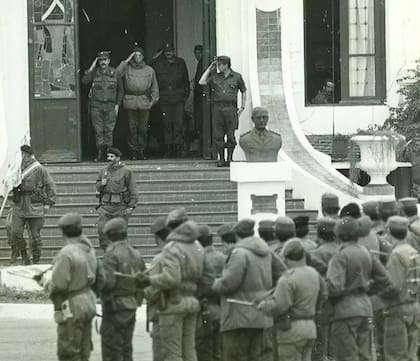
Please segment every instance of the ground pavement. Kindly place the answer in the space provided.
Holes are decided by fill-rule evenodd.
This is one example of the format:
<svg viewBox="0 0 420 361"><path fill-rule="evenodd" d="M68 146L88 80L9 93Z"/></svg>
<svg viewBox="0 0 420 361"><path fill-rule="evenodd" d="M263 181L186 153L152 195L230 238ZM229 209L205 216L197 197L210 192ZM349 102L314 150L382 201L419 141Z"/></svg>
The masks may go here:
<svg viewBox="0 0 420 361"><path fill-rule="evenodd" d="M0 304L0 361L56 361L56 335L55 324L53 320L53 309L51 304ZM137 311L137 323L133 342L134 348L134 360L148 361L152 361L151 340L145 329L145 307L143 306ZM101 361L100 337L93 329L93 336L94 350L89 361Z"/></svg>

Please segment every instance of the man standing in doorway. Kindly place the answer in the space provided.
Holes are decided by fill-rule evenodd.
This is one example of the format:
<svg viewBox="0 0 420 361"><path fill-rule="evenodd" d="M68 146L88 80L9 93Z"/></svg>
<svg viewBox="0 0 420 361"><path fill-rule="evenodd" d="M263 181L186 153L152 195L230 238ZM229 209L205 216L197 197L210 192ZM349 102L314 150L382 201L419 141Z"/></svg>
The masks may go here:
<svg viewBox="0 0 420 361"><path fill-rule="evenodd" d="M40 232L44 224L44 217L49 208L55 204L56 196L55 184L48 172L35 158L34 153L31 147L27 145L22 145L20 149L22 154L22 181L20 185L13 189L11 222L12 250L12 257L16 257L20 253L23 264L30 264L31 262L26 249L26 243L23 235L25 223L27 224L32 242L32 261L35 265L40 261L42 249L42 244Z"/></svg>
<svg viewBox="0 0 420 361"><path fill-rule="evenodd" d="M145 149L147 145L147 135L150 109L159 99L159 90L154 69L144 63L144 50L135 45L131 54L126 60L122 61L117 70L120 74L122 78L124 91L123 106L127 111L127 115L130 135L128 142L131 152L131 160L145 160Z"/></svg>
<svg viewBox="0 0 420 361"><path fill-rule="evenodd" d="M103 230L106 222L113 218L120 217L124 218L127 222L138 202L138 196L135 178L131 170L124 165L120 160L122 153L116 148L109 148L107 154L109 165L105 168L101 169L97 177L96 184L96 188L99 193L99 199L100 201L98 210L99 216L97 224L98 230L100 247L105 250L110 242Z"/></svg>
<svg viewBox="0 0 420 361"><path fill-rule="evenodd" d="M156 61L153 66L156 73L160 94L160 102L163 119L164 129L165 157L170 157L182 155L183 137L184 106L190 92L190 86L188 72L184 59L180 58L175 55L175 47L171 44L165 44L163 51L165 57Z"/></svg>
<svg viewBox="0 0 420 361"><path fill-rule="evenodd" d="M97 157L93 160L96 162L105 160L107 152L106 149L112 146L113 138L113 132L115 125L119 107L122 101L123 91L122 81L116 70L109 66L110 62L110 51L101 51L93 62L91 66L86 72L82 79L82 83L87 85L92 84L89 93L91 118L95 133L97 149ZM96 68L97 63L100 65Z"/></svg>
<svg viewBox="0 0 420 361"><path fill-rule="evenodd" d="M212 111L213 119L212 123L213 127L213 142L219 155L218 167L228 166L232 160L233 152L236 146L235 131L238 127L238 120L245 108L246 102L246 86L241 74L236 72L231 69L231 59L226 56L218 56L210 65L206 70L199 81L199 84L203 86L209 84L211 89L213 105ZM241 102L241 107L237 109L237 99L238 91L242 93ZM228 150L228 157L225 161L224 149L226 146ZM227 142L225 144L225 134L227 138ZM216 72L216 65L219 72Z"/></svg>
<svg viewBox="0 0 420 361"><path fill-rule="evenodd" d="M194 48L194 55L197 61L197 65L195 74L194 79L194 128L195 132L194 136L198 139L198 143L200 146L200 154L202 150L201 147L203 139L202 140L203 118L203 113L204 91L203 86L199 85L199 81L204 71L203 62L203 45L196 45Z"/></svg>

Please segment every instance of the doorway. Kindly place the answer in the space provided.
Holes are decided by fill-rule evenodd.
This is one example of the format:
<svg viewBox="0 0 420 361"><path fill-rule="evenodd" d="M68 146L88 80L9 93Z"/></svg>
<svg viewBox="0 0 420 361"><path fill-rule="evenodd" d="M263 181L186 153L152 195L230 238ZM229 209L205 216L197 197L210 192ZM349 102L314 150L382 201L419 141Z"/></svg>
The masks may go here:
<svg viewBox="0 0 420 361"><path fill-rule="evenodd" d="M210 27L210 13L209 8L214 1L180 0L156 0L152 1L141 0L79 0L78 12L79 24L79 50L80 78L85 70L89 68L99 50L111 50L111 66L115 68L130 54L135 42L145 51L146 62L150 62L155 54L167 43L174 43L177 56L183 58L187 65L190 80L194 81L197 65L193 50L195 45L204 45L204 65L208 64L215 51L215 43L214 30L212 30L212 36L208 35ZM80 111L82 156L82 160L90 160L96 155L95 138L90 118L88 106L88 97L89 87L80 85ZM149 157L161 157L163 152L163 128L159 103L151 109L147 152ZM126 113L121 107L114 132L114 145L120 149L124 155L129 155L128 140L128 125ZM203 144L203 148L211 147L210 130L202 131L206 138ZM209 124L209 106L205 106L200 117ZM186 128L190 120L186 112L185 122ZM211 150L203 149L200 153L207 153Z"/></svg>

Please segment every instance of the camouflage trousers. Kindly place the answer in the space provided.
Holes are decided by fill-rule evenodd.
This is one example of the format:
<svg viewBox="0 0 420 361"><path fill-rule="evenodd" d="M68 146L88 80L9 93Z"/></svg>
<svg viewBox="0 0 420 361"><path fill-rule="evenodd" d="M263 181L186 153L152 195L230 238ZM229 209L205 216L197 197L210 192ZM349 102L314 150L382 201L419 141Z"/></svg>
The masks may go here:
<svg viewBox="0 0 420 361"><path fill-rule="evenodd" d="M238 118L237 111L236 107L232 104L230 105L226 105L215 103L212 109L213 140L215 148L215 151L220 152L226 147L232 149L234 149L236 145L235 131L238 127ZM225 144L225 134L227 139Z"/></svg>
<svg viewBox="0 0 420 361"><path fill-rule="evenodd" d="M221 355L222 349L221 344L220 321L216 319L208 320L200 313L197 319L196 338L196 343L197 361L217 361L221 360Z"/></svg>
<svg viewBox="0 0 420 361"><path fill-rule="evenodd" d="M102 207L98 208L98 218L97 223L99 239L99 243L100 247L104 250L106 249L110 242L106 235L103 231L105 224L110 220L114 218L119 217L125 218L128 223L128 217L126 214L126 205L123 205L114 209L113 212L109 212Z"/></svg>
<svg viewBox="0 0 420 361"><path fill-rule="evenodd" d="M91 321L85 322L85 321L69 319L64 322L57 325L57 355L59 361L88 361L89 359L92 348L91 333Z"/></svg>
<svg viewBox="0 0 420 361"><path fill-rule="evenodd" d="M91 107L91 118L92 124L94 128L96 140L97 147L106 146L112 146L113 140L113 132L115 127L116 121L116 116L115 111L113 106L110 110L108 105L102 105L98 107Z"/></svg>
<svg viewBox="0 0 420 361"><path fill-rule="evenodd" d="M223 358L224 361L260 361L262 356L264 331L263 329L243 328L241 329L236 329L222 332Z"/></svg>
<svg viewBox="0 0 420 361"><path fill-rule="evenodd" d="M133 349L132 342L136 319L136 310L111 311L104 308L103 312L101 328L102 361L132 361L133 359L132 355Z"/></svg>

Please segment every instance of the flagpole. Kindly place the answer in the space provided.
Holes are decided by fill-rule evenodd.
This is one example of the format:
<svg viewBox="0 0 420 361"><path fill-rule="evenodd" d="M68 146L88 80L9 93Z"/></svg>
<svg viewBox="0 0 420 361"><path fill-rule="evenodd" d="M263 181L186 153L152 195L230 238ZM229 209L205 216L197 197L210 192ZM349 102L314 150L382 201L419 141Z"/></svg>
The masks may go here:
<svg viewBox="0 0 420 361"><path fill-rule="evenodd" d="M3 200L2 203L0 210L0 218L3 213L3 211L5 207L7 200L7 195L6 195Z"/></svg>

